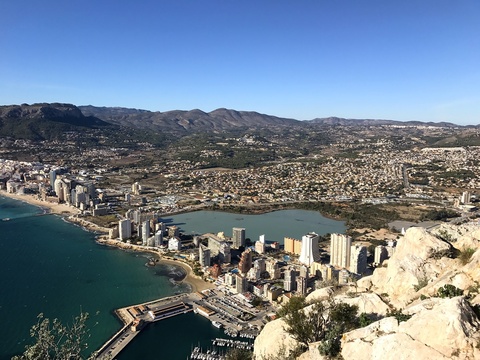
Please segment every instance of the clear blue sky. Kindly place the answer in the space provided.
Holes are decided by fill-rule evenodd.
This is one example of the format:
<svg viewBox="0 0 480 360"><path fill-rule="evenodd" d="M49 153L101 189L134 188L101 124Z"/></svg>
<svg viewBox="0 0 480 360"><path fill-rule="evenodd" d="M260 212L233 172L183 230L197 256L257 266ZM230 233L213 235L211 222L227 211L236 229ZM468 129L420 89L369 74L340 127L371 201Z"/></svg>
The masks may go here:
<svg viewBox="0 0 480 360"><path fill-rule="evenodd" d="M330 116L405 120L448 121L460 124L480 124L480 0L142 0L135 1L120 0L5 0L0 3L0 105L40 102L65 102L82 105L133 107L155 111L200 109L208 112L221 107L239 110L248 110L301 120Z"/></svg>

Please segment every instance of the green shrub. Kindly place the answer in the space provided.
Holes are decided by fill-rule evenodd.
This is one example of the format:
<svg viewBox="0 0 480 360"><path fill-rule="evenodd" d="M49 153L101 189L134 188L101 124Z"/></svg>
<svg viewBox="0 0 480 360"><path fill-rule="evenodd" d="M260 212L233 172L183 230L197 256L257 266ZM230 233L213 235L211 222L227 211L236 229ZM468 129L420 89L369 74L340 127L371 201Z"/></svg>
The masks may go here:
<svg viewBox="0 0 480 360"><path fill-rule="evenodd" d="M405 314L400 310L398 310L394 308L393 310L387 310L387 314L386 315L387 317L391 317L391 316L395 317L398 322L401 322L406 321L410 319L412 315Z"/></svg>
<svg viewBox="0 0 480 360"><path fill-rule="evenodd" d="M371 324L374 320L372 320L366 313L362 313L359 315L358 322L360 327L365 327Z"/></svg>
<svg viewBox="0 0 480 360"><path fill-rule="evenodd" d="M450 298L458 296L462 296L464 291L450 284L447 284L442 287L438 289L436 296L436 297L445 298Z"/></svg>
<svg viewBox="0 0 480 360"><path fill-rule="evenodd" d="M459 255L458 258L460 261L462 265L466 265L468 263L475 252L476 250L472 248L467 248L462 250L461 250Z"/></svg>
<svg viewBox="0 0 480 360"><path fill-rule="evenodd" d="M418 284L416 285L414 285L414 290L417 292L421 289L428 285L428 279L425 277L421 277L423 278L418 279Z"/></svg>

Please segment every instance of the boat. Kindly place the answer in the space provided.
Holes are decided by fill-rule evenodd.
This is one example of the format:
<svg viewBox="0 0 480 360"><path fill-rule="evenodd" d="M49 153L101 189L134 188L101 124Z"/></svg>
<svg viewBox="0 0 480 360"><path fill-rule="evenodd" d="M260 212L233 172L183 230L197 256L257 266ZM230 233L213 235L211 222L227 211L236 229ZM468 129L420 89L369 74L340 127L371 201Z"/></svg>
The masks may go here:
<svg viewBox="0 0 480 360"><path fill-rule="evenodd" d="M212 325L213 325L218 328L220 328L218 329L222 328L223 325L219 322L215 321L212 321Z"/></svg>

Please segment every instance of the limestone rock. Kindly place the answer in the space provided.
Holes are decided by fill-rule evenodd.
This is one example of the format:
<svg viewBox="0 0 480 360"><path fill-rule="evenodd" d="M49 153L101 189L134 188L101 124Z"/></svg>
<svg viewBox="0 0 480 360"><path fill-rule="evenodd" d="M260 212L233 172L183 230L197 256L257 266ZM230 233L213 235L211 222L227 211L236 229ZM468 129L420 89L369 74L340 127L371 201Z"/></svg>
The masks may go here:
<svg viewBox="0 0 480 360"><path fill-rule="evenodd" d="M480 248L478 248L472 256L467 264L463 267L463 271L471 278L475 281L480 282Z"/></svg>
<svg viewBox="0 0 480 360"><path fill-rule="evenodd" d="M298 357L297 360L328 360L328 358L320 354L318 347L320 344L320 342L317 342L309 344L309 349Z"/></svg>
<svg viewBox="0 0 480 360"><path fill-rule="evenodd" d="M345 295L335 297L335 301L345 303L349 305L356 305L358 308L358 313L375 314L382 315L386 315L389 306L383 302L381 298L375 293L362 293L352 297Z"/></svg>
<svg viewBox="0 0 480 360"><path fill-rule="evenodd" d="M457 350L465 351L474 349L477 345L480 338L480 322L466 301L462 296L450 299L433 298L424 301L420 304L413 307L406 308L405 313L414 313L411 319L405 322L399 323L399 331L405 333L411 337L435 349L447 357Z"/></svg>
<svg viewBox="0 0 480 360"><path fill-rule="evenodd" d="M451 248L449 244L435 237L422 228L409 228L402 240L398 242L397 249L389 261L387 268L379 268L375 270L372 276L372 290L380 294L385 293L389 294L392 305L398 308L402 308L411 301L415 294L414 286L418 284L420 279L436 277L438 274L430 272L427 275L425 265L430 257L435 254L447 251Z"/></svg>
<svg viewBox="0 0 480 360"><path fill-rule="evenodd" d="M480 305L480 294L477 295L472 299L470 301L472 305Z"/></svg>
<svg viewBox="0 0 480 360"><path fill-rule="evenodd" d="M480 227L478 221L471 221L465 224L457 225L446 223L442 223L439 227L432 231L435 235L439 235L441 236L445 234L451 238L452 243L454 247L460 250L464 248L473 248L475 249L480 247Z"/></svg>
<svg viewBox="0 0 480 360"><path fill-rule="evenodd" d="M267 323L255 340L254 345L254 352L255 358L260 359L263 357L274 356L278 355L281 350L285 351L287 355L300 344L288 334L284 329L286 326L285 322L280 318Z"/></svg>
<svg viewBox="0 0 480 360"><path fill-rule="evenodd" d="M326 287L319 289L315 290L306 297L306 301L309 302L320 300L320 301L327 300L333 293L334 292L333 287Z"/></svg>
<svg viewBox="0 0 480 360"><path fill-rule="evenodd" d="M358 291L369 291L372 286L372 276L367 276L362 278L357 281L357 287Z"/></svg>
<svg viewBox="0 0 480 360"><path fill-rule="evenodd" d="M396 319L392 317L383 319L366 327L344 334L342 341L342 355L344 359L385 359L386 354L391 359L428 359L432 360L441 359L477 359L480 355L480 351L477 347L480 340L480 323L463 296L451 299L442 299L438 298L425 300L418 304L405 309L405 313L413 314L411 318L404 322L398 323Z"/></svg>

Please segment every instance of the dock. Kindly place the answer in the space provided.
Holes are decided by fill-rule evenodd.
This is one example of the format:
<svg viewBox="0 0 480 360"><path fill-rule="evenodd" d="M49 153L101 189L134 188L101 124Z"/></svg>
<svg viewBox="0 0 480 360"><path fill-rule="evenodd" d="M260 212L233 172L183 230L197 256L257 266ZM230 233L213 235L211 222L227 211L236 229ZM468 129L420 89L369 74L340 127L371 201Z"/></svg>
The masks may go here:
<svg viewBox="0 0 480 360"><path fill-rule="evenodd" d="M146 326L150 323L163 320L171 317L187 313L193 310L193 303L201 299L199 295L195 293L187 294L185 293L156 300L115 310L115 314L125 325L115 334L99 349L95 353L95 359L111 359L118 355L140 332Z"/></svg>
<svg viewBox="0 0 480 360"><path fill-rule="evenodd" d="M254 339L258 334L263 324L264 311L254 310L244 304L234 296L227 296L218 290L209 290L202 293L184 293L152 301L115 310L115 314L125 325L103 345L100 349L95 352L95 359L111 359L118 355L140 332L148 324L193 311L198 314L210 320L213 326L223 329L226 335L233 337L242 337L248 339ZM253 345L247 341L223 339L216 339L215 346L222 347L237 347L252 351ZM215 354L209 353L205 354L199 347L191 358L207 359L222 358L221 351Z"/></svg>

